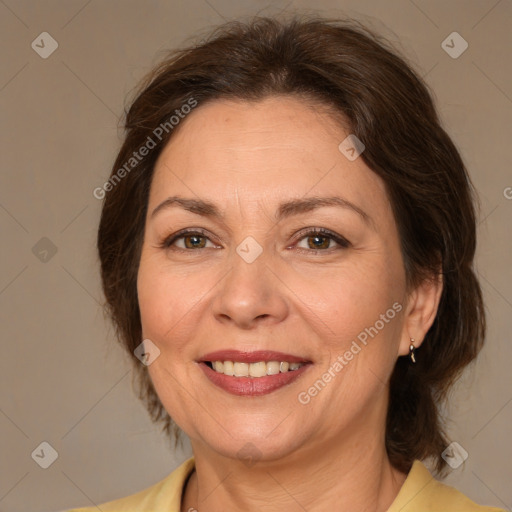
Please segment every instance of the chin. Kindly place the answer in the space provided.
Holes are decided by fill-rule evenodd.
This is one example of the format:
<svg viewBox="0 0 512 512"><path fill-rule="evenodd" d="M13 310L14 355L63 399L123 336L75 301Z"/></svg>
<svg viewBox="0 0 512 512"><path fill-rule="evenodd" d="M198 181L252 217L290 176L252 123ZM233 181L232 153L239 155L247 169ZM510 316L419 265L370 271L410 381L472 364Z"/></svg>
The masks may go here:
<svg viewBox="0 0 512 512"><path fill-rule="evenodd" d="M226 458L244 460L248 460L251 465L258 461L274 461L282 459L290 455L305 442L307 436L304 431L298 431L298 424L292 424L291 418L282 422L286 415L278 419L274 416L270 419L268 414L262 415L259 422L257 415L253 414L244 418L239 415L227 418L223 424L224 428L211 419L194 427L195 433L191 438L199 439L199 443L195 443L192 439L192 445L205 445L212 450ZM278 428L281 423L286 424L286 428Z"/></svg>
<svg viewBox="0 0 512 512"><path fill-rule="evenodd" d="M284 459L295 451L301 445L296 440L286 439L276 439L270 440L264 436L248 436L243 438L233 439L228 437L222 440L211 440L209 444L212 450L227 458L240 460L252 465L257 462L270 462Z"/></svg>

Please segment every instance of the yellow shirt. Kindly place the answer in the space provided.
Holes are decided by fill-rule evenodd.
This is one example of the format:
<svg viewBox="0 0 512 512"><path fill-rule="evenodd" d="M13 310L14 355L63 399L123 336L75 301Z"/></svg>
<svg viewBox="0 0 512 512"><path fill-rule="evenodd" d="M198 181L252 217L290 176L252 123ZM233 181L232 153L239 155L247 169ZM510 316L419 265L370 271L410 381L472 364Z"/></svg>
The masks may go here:
<svg viewBox="0 0 512 512"><path fill-rule="evenodd" d="M387 512L505 512L505 510L491 507L479 506L454 488L435 480L424 464L420 460L415 460L407 477L398 494ZM135 494L99 505L102 512L180 512L182 492L186 480L194 468L194 458L192 457L183 463L168 476L156 484ZM93 507L74 509L67 512L97 512L99 508Z"/></svg>

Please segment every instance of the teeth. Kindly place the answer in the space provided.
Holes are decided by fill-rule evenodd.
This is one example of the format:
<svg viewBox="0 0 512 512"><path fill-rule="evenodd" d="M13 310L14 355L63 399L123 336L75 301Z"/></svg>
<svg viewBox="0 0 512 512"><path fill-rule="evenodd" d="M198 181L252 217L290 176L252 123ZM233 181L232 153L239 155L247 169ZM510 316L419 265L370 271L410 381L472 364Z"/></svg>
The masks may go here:
<svg viewBox="0 0 512 512"><path fill-rule="evenodd" d="M224 361L223 366L223 372L225 375L232 376L234 375L234 365L232 361ZM216 367L214 362L214 368L217 372L218 371Z"/></svg>
<svg viewBox="0 0 512 512"><path fill-rule="evenodd" d="M268 375L272 375L279 374L280 372L280 363L276 361L271 361L266 363L266 374Z"/></svg>
<svg viewBox="0 0 512 512"><path fill-rule="evenodd" d="M225 375L239 377L249 377L257 378L269 375L276 375L280 373L284 373L296 370L305 365L302 363L292 363L275 361L248 363L228 361L216 361L211 363L213 368L217 372Z"/></svg>
<svg viewBox="0 0 512 512"><path fill-rule="evenodd" d="M234 376L239 377L245 377L249 376L249 364L246 363L236 362L234 364Z"/></svg>
<svg viewBox="0 0 512 512"><path fill-rule="evenodd" d="M266 375L266 363L264 362L256 362L258 363L253 363L249 364L249 375L252 377L261 377Z"/></svg>

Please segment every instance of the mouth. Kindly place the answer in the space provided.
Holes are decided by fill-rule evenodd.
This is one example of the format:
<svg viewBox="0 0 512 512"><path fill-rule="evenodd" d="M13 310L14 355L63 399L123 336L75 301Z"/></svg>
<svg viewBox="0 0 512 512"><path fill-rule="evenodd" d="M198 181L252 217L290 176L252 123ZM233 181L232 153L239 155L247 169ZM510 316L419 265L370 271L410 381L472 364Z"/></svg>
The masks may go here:
<svg viewBox="0 0 512 512"><path fill-rule="evenodd" d="M291 363L284 361L267 361L269 362L262 361L251 363L228 361L205 361L205 364L218 373L220 373L228 376L241 377L261 378L262 377L295 371L305 365L307 363Z"/></svg>
<svg viewBox="0 0 512 512"><path fill-rule="evenodd" d="M231 351L220 351L208 354L201 358L198 362L205 375L213 384L234 395L254 396L267 394L291 383L312 365L311 361L293 355L270 351L243 352L230 350Z"/></svg>

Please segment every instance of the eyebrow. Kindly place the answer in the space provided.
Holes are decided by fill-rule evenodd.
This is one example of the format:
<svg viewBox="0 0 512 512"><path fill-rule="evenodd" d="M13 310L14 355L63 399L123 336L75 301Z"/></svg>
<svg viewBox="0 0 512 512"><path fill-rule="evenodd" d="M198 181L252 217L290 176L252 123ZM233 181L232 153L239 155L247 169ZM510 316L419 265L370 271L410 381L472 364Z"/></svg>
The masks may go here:
<svg viewBox="0 0 512 512"><path fill-rule="evenodd" d="M292 216L310 212L323 207L334 206L351 210L358 214L364 222L374 228L373 220L366 212L356 205L346 199L336 196L330 196L328 197L311 197L291 200L280 204L277 211L275 220L279 222L284 219ZM184 198L179 196L171 196L166 199L155 208L150 215L152 219L160 212L175 206L180 206L184 209L195 214L220 220L224 220L224 216L216 205L211 202L199 199Z"/></svg>

